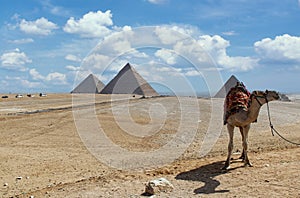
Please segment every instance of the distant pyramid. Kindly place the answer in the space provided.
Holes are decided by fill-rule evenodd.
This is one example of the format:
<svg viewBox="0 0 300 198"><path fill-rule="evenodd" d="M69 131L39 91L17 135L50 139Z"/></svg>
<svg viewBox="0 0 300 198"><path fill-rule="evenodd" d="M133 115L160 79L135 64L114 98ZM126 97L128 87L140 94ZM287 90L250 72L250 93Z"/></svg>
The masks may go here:
<svg viewBox="0 0 300 198"><path fill-rule="evenodd" d="M72 93L99 93L103 88L105 86L95 75L91 74L83 80L73 91L70 92Z"/></svg>
<svg viewBox="0 0 300 198"><path fill-rule="evenodd" d="M232 75L223 86L216 94L214 97L215 98L225 98L227 94L230 90L233 86L234 87L237 83L238 82L240 81L233 75Z"/></svg>
<svg viewBox="0 0 300 198"><path fill-rule="evenodd" d="M101 94L134 94L148 96L158 96L159 94L147 83L145 79L142 78L132 66L128 63L119 71L119 72L103 89L100 93Z"/></svg>

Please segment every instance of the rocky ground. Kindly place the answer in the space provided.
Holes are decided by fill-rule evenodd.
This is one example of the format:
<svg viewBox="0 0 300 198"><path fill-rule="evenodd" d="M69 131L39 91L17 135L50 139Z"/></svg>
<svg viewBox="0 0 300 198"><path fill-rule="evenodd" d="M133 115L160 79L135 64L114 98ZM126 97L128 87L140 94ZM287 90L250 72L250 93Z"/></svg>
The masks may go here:
<svg viewBox="0 0 300 198"><path fill-rule="evenodd" d="M254 167L243 168L243 163L238 159L241 149L241 135L236 130L234 159L230 171L220 171L226 157L228 139L226 129L222 125L222 100L164 97L145 99L130 96L118 96L111 99L108 95L86 96L73 96L66 94L51 94L46 97L0 99L0 197L144 197L145 184L150 180L163 177L169 180L175 186L172 192L160 192L156 197L292 197L300 197L300 147L284 141L276 135L272 137L268 124L268 119L266 105L262 108L258 121L252 125L249 136L249 157ZM300 143L300 101L291 102L271 102L270 107L273 124L282 135L292 141ZM98 135L100 128L104 135Z"/></svg>

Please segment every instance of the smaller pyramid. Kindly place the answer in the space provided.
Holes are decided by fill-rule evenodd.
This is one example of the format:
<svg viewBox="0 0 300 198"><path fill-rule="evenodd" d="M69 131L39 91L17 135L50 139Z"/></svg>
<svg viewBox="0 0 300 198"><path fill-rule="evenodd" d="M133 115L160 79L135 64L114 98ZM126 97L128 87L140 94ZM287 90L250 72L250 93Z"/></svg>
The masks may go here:
<svg viewBox="0 0 300 198"><path fill-rule="evenodd" d="M134 94L146 96L157 96L159 95L142 76L140 76L134 68L128 63L119 71L119 72L103 89L100 93L101 94Z"/></svg>
<svg viewBox="0 0 300 198"><path fill-rule="evenodd" d="M238 83L236 82L240 82L239 81L233 74L226 82L223 86L216 94L214 97L215 98L225 98L227 94L230 90L233 87Z"/></svg>
<svg viewBox="0 0 300 198"><path fill-rule="evenodd" d="M71 93L98 93L102 90L105 85L95 76L95 75L91 74L85 78L80 84L71 91Z"/></svg>

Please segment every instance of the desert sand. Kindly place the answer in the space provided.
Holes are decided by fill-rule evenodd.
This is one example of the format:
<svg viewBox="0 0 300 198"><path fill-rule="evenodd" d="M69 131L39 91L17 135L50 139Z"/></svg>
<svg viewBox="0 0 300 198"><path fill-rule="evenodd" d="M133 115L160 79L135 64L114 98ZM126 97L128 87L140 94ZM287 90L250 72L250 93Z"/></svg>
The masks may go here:
<svg viewBox="0 0 300 198"><path fill-rule="evenodd" d="M235 150L233 162L229 171L221 171L227 152L228 137L226 127L222 126L223 100L219 99L162 97L149 98L143 99L138 96L122 96L96 95L74 96L67 94L48 94L48 97L20 98L15 98L10 94L8 99L0 99L0 197L143 197L146 182L153 179L163 177L169 180L176 188L171 192L157 194L156 197L300 197L300 148L283 140L276 135L272 136L270 130L266 105L262 107L257 123L252 124L249 136L249 157L254 166L245 168L238 158L241 150L241 138L237 129L235 133ZM300 101L295 100L291 102L276 101L270 103L271 116L274 126L285 137L292 141L300 143ZM93 134L95 130L95 123L102 128L110 142L131 154L127 155L115 153L114 147L101 148L105 143L99 143L98 156L90 152L92 148L87 148L84 139L85 132ZM178 137L180 129L188 142L175 142L175 148L171 147L161 156L146 157L142 162L131 153L153 153ZM186 146L182 153L174 159L172 153ZM209 143L204 141L208 130L213 131L213 136L208 136ZM212 148L207 151L202 146L210 143ZM110 163L98 157L111 157ZM153 162L152 166L142 166L148 161ZM121 157L126 163L116 163ZM167 159L167 163L160 163L163 159Z"/></svg>

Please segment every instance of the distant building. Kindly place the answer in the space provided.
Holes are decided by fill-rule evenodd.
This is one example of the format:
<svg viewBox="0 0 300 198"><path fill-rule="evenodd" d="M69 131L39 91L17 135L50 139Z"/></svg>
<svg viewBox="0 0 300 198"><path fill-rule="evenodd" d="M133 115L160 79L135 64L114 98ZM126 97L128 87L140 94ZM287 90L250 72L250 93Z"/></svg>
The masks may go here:
<svg viewBox="0 0 300 198"><path fill-rule="evenodd" d="M280 93L279 92L280 100L283 101L290 102L291 101L288 97L287 95Z"/></svg>
<svg viewBox="0 0 300 198"><path fill-rule="evenodd" d="M103 94L133 94L147 96L157 96L159 95L142 76L140 76L136 70L128 63L127 63L111 81L104 87L100 93Z"/></svg>
<svg viewBox="0 0 300 198"><path fill-rule="evenodd" d="M214 98L225 98L227 94L230 90L233 87L238 83L236 82L240 82L239 81L233 74L226 82L220 90L215 94Z"/></svg>
<svg viewBox="0 0 300 198"><path fill-rule="evenodd" d="M99 92L103 89L104 85L95 75L91 74L83 80L80 84L71 91L71 93L101 93Z"/></svg>

